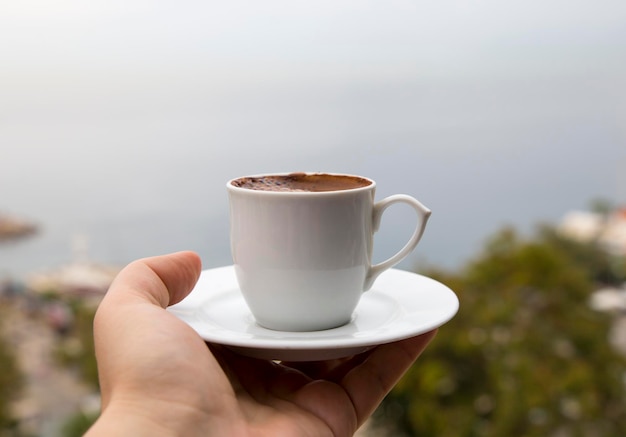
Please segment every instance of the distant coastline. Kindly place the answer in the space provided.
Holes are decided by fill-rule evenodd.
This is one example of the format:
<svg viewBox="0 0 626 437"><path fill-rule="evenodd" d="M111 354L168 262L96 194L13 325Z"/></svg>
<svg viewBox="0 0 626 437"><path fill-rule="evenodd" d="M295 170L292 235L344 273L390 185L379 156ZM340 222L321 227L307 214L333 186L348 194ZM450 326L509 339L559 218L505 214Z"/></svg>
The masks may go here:
<svg viewBox="0 0 626 437"><path fill-rule="evenodd" d="M30 236L35 234L39 231L37 225L26 220L9 215L0 213L0 242L18 239Z"/></svg>

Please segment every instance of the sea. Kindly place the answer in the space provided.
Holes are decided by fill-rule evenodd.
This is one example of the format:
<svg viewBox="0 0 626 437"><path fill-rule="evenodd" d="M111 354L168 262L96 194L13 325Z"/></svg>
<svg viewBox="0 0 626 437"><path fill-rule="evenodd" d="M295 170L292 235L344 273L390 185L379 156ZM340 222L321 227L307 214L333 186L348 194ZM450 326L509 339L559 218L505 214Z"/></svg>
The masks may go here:
<svg viewBox="0 0 626 437"><path fill-rule="evenodd" d="M626 203L626 141L624 126L597 104L585 111L584 90L547 88L531 97L521 90L500 98L502 104L515 100L524 106L524 112L515 118L513 104L503 109L481 107L480 93L450 98L444 103L432 94L424 101L421 87L371 91L363 87L339 102L319 102L316 96L305 93L276 104L268 91L254 109L244 102L226 112L138 114L130 118L60 117L33 117L18 123L4 123L0 129L0 212L26 219L39 226L36 236L0 244L0 277L25 280L32 274L52 270L81 257L99 263L121 266L135 259L181 250L194 250L201 255L205 269L231 264L226 181L237 176L273 172L308 171L340 172L369 176L377 182L377 199L398 193L411 194L434 211L418 249L397 268L417 269L434 266L449 269L459 268L479 254L487 238L506 225L529 235L539 223L557 223L569 211L589 208L594 200L602 199L616 205ZM380 261L398 251L411 234L416 218L411 210L401 205L387 209L375 241L374 259ZM571 94L581 99L574 111L563 102L553 103L552 96Z"/></svg>
<svg viewBox="0 0 626 437"><path fill-rule="evenodd" d="M377 199L399 193L411 194L434 211L418 249L397 267L415 270L432 266L456 270L478 255L489 237L506 225L530 235L540 223L556 224L571 210L588 209L595 200L626 205L626 58L623 51L624 7L612 1L565 3L526 2L505 8L493 1L463 8L425 3L320 2L316 7L276 0L264 4L194 3L183 7L121 2L65 3L43 10L28 3L0 7L0 40L16 42L4 46L0 74L0 212L34 222L40 231L32 237L0 244L0 278L26 280L32 273L53 270L80 257L121 267L134 259L181 250L198 251L206 269L231 264L226 181L240 175L298 171L343 172L371 177L377 182ZM386 211L375 241L374 260L383 260L397 251L409 237L416 217L399 205Z"/></svg>

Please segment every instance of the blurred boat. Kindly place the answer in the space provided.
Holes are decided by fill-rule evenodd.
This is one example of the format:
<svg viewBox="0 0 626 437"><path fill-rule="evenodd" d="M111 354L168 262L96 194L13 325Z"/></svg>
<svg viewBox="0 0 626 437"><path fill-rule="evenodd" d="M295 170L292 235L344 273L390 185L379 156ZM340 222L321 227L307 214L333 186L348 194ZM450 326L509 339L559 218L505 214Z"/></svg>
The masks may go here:
<svg viewBox="0 0 626 437"><path fill-rule="evenodd" d="M39 295L53 295L60 298L77 299L86 302L98 303L105 294L120 269L114 266L106 265L84 260L78 260L61 266L55 270L33 274L27 281L27 289Z"/></svg>
<svg viewBox="0 0 626 437"><path fill-rule="evenodd" d="M95 262L87 256L88 242L87 236L80 234L75 234L72 243L74 256L72 261L50 270L33 273L26 279L26 289L30 292L40 296L58 298L62 300L78 300L88 305L97 305L106 293L109 287L121 269L121 267Z"/></svg>

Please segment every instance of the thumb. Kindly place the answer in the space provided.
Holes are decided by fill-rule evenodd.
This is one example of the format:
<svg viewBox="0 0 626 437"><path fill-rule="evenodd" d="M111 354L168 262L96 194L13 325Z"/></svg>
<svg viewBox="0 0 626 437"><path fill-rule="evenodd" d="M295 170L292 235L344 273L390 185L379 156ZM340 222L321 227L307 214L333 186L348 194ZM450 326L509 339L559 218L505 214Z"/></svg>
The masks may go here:
<svg viewBox="0 0 626 437"><path fill-rule="evenodd" d="M94 320L94 338L96 355L98 366L103 409L110 403L113 388L122 380L141 380L137 375L137 368L141 372L154 355L145 349L153 347L154 343L145 343L146 339L154 338L155 332L165 333L168 340L177 336L167 329L159 331L155 327L162 326L171 317L162 309L180 301L191 291L199 276L201 269L200 258L193 252L181 252L173 254L136 260L125 267L116 277L98 308ZM130 361L134 364L134 373L127 368ZM162 353L162 349L155 352Z"/></svg>
<svg viewBox="0 0 626 437"><path fill-rule="evenodd" d="M107 293L106 298L116 301L134 297L153 303L163 308L179 302L188 295L198 280L201 270L201 260L197 254L188 251L142 259L132 262L121 271L111 285Z"/></svg>

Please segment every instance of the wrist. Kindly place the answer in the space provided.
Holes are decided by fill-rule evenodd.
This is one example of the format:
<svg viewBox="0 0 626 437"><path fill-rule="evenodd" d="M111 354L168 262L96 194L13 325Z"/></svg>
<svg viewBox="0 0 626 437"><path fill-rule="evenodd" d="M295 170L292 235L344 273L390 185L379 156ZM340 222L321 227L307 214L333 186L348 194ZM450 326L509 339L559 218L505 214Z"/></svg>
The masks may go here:
<svg viewBox="0 0 626 437"><path fill-rule="evenodd" d="M218 423L207 415L191 408L181 405L158 405L152 400L138 405L122 402L112 402L103 410L100 416L84 437L107 437L113 435L117 437L150 437L154 436L165 437L188 437L201 436L205 437L218 436L245 436L244 431L238 433L236 423Z"/></svg>
<svg viewBox="0 0 626 437"><path fill-rule="evenodd" d="M94 424L85 435L85 437L98 437L110 436L114 435L119 437L134 436L140 437L144 436L155 435L166 437L173 437L179 435L176 430L168 429L162 424L143 414L137 414L131 410L127 411L123 411L112 406L101 412L100 416Z"/></svg>

